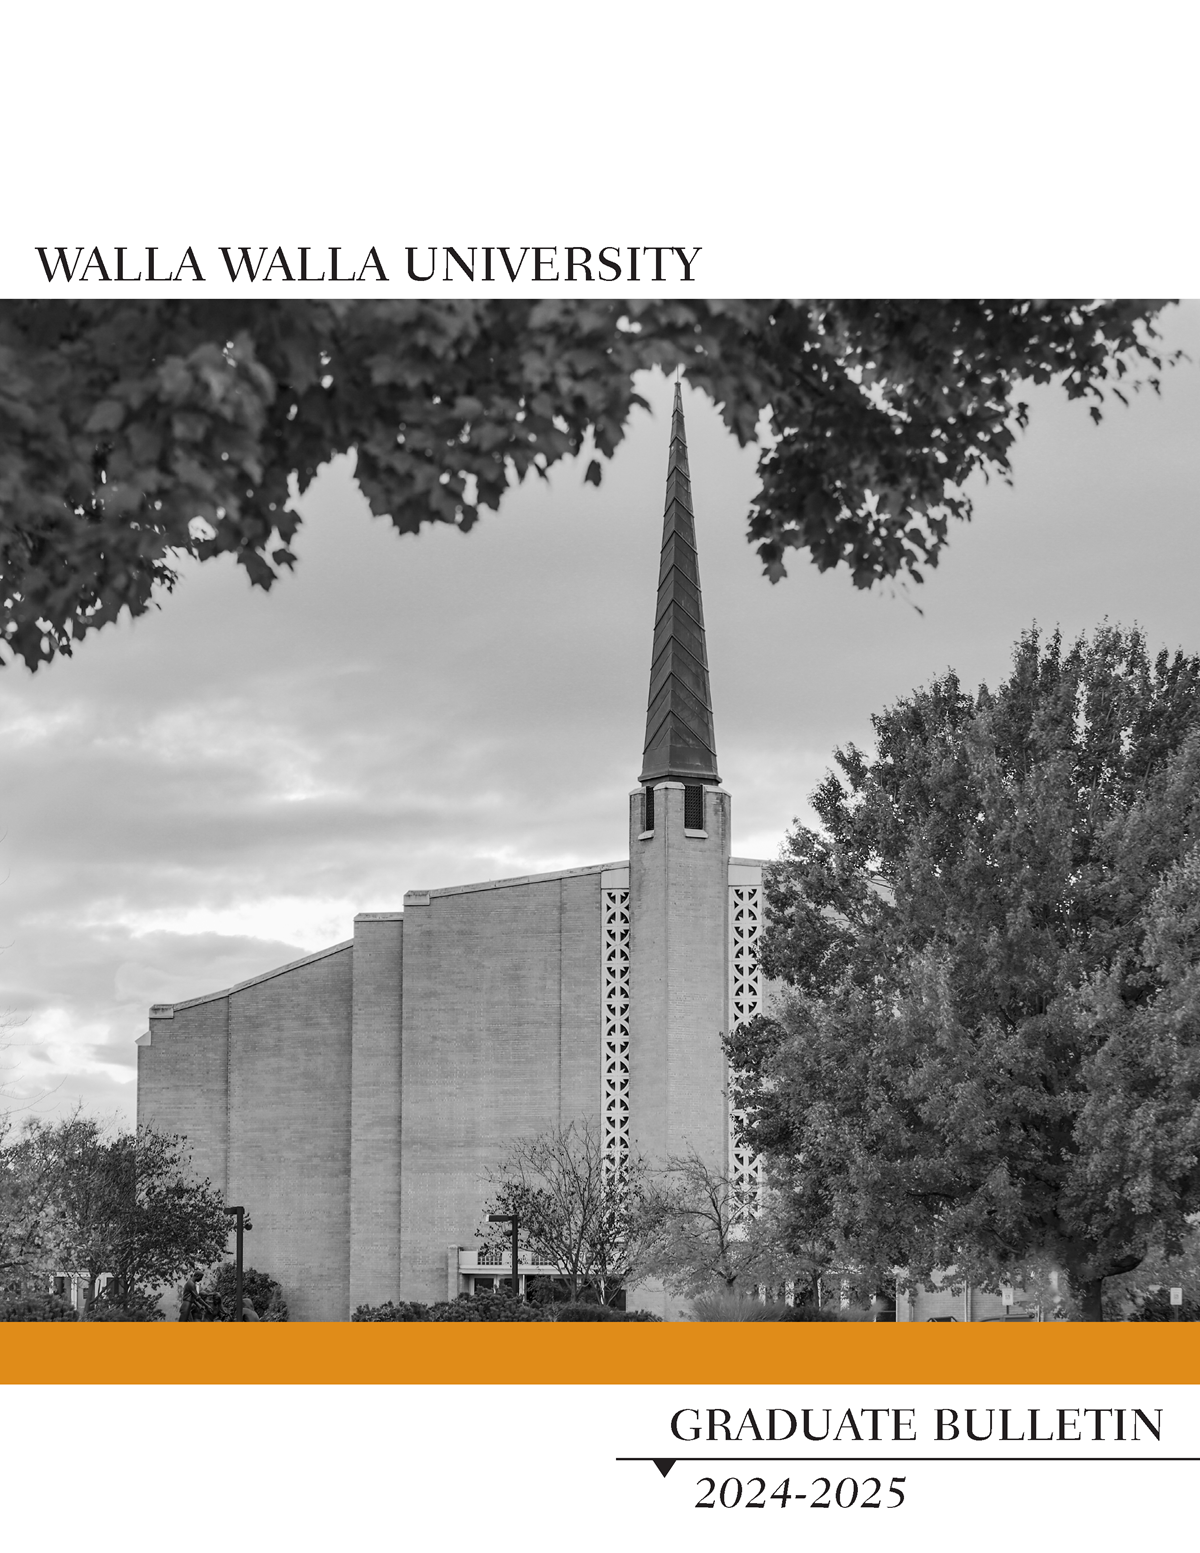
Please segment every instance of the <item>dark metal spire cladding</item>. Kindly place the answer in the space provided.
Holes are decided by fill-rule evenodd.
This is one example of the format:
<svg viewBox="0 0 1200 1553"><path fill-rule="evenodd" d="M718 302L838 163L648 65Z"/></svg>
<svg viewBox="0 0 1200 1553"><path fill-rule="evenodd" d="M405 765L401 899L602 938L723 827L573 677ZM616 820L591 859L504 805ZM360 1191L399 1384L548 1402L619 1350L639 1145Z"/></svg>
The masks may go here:
<svg viewBox="0 0 1200 1553"><path fill-rule="evenodd" d="M643 765L639 781L645 783L670 778L687 782L718 783L713 723L681 391L676 383L667 477L665 514Z"/></svg>

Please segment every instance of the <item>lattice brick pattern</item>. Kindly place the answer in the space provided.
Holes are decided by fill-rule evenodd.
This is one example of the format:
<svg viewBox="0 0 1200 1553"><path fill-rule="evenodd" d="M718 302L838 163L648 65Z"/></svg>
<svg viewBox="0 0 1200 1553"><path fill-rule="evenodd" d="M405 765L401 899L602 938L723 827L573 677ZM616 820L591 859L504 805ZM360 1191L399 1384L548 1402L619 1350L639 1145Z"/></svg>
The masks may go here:
<svg viewBox="0 0 1200 1553"><path fill-rule="evenodd" d="M758 952L762 926L762 892L759 886L730 887L731 950L730 955L730 1030L734 1029L753 1018L761 1009L761 977L758 965ZM732 1188L738 1203L738 1216L745 1219L760 1211L763 1183L762 1158L735 1143L735 1133L739 1112L730 1110L729 1167ZM731 1089L735 1076L730 1072Z"/></svg>
<svg viewBox="0 0 1200 1553"><path fill-rule="evenodd" d="M603 1156L607 1170L621 1174L629 1152L629 987L630 965L630 893L628 889L605 889L603 893L603 995L602 1110Z"/></svg>

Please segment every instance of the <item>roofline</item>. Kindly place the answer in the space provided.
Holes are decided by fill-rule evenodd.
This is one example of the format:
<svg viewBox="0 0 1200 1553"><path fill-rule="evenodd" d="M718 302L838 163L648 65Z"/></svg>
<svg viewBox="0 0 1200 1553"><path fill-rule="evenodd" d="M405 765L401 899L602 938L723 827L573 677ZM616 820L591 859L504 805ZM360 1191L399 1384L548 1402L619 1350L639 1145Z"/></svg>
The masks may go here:
<svg viewBox="0 0 1200 1553"><path fill-rule="evenodd" d="M170 1018L176 1012L220 1000L336 954L352 949L355 941L351 938L282 965L221 990L182 1001L152 1004L150 1019ZM406 891L405 900L415 897L412 904L425 900L599 874L628 867L629 859L614 861L571 869L422 891ZM403 913L359 913L354 920L403 920ZM770 860L731 856L728 863L739 866L765 866Z"/></svg>
<svg viewBox="0 0 1200 1553"><path fill-rule="evenodd" d="M404 897L406 904L420 904L428 900L470 893L586 876L629 866L629 858L613 862L607 862L576 868L455 886L430 889L407 891Z"/></svg>
<svg viewBox="0 0 1200 1553"><path fill-rule="evenodd" d="M280 966L227 988L208 994L177 1002L152 1005L150 1018L170 1018L175 1012L222 999L297 969L353 948L354 942L352 938Z"/></svg>

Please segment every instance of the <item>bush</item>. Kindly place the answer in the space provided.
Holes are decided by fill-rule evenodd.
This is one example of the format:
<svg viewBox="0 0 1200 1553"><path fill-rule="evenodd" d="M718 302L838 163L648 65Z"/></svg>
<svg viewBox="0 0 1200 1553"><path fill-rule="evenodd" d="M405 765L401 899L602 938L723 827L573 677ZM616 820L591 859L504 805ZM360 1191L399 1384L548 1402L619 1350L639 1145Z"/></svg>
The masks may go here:
<svg viewBox="0 0 1200 1553"><path fill-rule="evenodd" d="M268 1275L247 1267L243 1272L243 1301L251 1305L261 1321L285 1321L289 1319L286 1301L280 1284ZM231 1319L236 1291L236 1266L232 1263L223 1263L209 1286L228 1313L225 1319Z"/></svg>
<svg viewBox="0 0 1200 1553"><path fill-rule="evenodd" d="M372 1306L364 1304L356 1307L351 1316L352 1322L412 1322L429 1320L428 1306L418 1302L404 1301L398 1303L387 1301L380 1305Z"/></svg>
<svg viewBox="0 0 1200 1553"><path fill-rule="evenodd" d="M94 1297L85 1319L89 1321L114 1322L148 1322L163 1321L166 1317L159 1307L158 1296L138 1291L108 1297L107 1290Z"/></svg>
<svg viewBox="0 0 1200 1553"><path fill-rule="evenodd" d="M777 1301L761 1301L755 1297L730 1291L720 1290L699 1295L692 1301L692 1319L701 1321L808 1322L824 1322L855 1319L850 1313L818 1308L809 1304L788 1305Z"/></svg>
<svg viewBox="0 0 1200 1553"><path fill-rule="evenodd" d="M706 1292L696 1296L692 1301L691 1320L714 1322L774 1321L780 1318L778 1312L786 1307L760 1301L757 1297L723 1289Z"/></svg>
<svg viewBox="0 0 1200 1553"><path fill-rule="evenodd" d="M70 1302L57 1295L47 1293L23 1295L0 1294L0 1322L75 1321L79 1319L78 1313Z"/></svg>
<svg viewBox="0 0 1200 1553"><path fill-rule="evenodd" d="M629 1322L661 1321L662 1318L647 1311L623 1311L615 1308L589 1303L568 1303L555 1308L554 1319L561 1322Z"/></svg>
<svg viewBox="0 0 1200 1553"><path fill-rule="evenodd" d="M461 1295L455 1300L428 1305L413 1301L389 1302L376 1306L359 1305L351 1316L351 1321L476 1322L631 1321L659 1320L647 1312L625 1312L593 1304L535 1305L513 1300L511 1294L483 1293L477 1295Z"/></svg>
<svg viewBox="0 0 1200 1553"><path fill-rule="evenodd" d="M414 1301L386 1302L379 1306L358 1306L351 1316L351 1321L406 1321L439 1322L549 1321L554 1319L553 1307L531 1305L512 1299L510 1294L484 1293L477 1295L460 1295L455 1301L444 1301L429 1305Z"/></svg>
<svg viewBox="0 0 1200 1553"><path fill-rule="evenodd" d="M1195 1321L1200 1320L1200 1303L1186 1298L1181 1306L1171 1307L1169 1300L1169 1292L1165 1289L1154 1293L1137 1296L1135 1307L1124 1319L1133 1322L1144 1322Z"/></svg>
<svg viewBox="0 0 1200 1553"><path fill-rule="evenodd" d="M524 1322L553 1320L552 1307L531 1305L519 1300L514 1300L510 1293L486 1292L475 1295L461 1295L454 1301L438 1303L430 1307L429 1319L436 1321L485 1321Z"/></svg>

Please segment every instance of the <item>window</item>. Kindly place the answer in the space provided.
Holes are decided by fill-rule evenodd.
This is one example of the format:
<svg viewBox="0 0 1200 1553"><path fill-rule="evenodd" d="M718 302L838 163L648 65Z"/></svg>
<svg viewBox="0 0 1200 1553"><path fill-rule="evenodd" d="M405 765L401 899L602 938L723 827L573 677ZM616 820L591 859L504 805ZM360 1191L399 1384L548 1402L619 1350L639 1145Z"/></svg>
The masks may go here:
<svg viewBox="0 0 1200 1553"><path fill-rule="evenodd" d="M686 830L704 830L704 790L702 786L693 786L689 785L685 787L684 812L684 824Z"/></svg>
<svg viewBox="0 0 1200 1553"><path fill-rule="evenodd" d="M653 831L655 827L654 800L654 791L652 787L647 786L644 791L643 831Z"/></svg>

